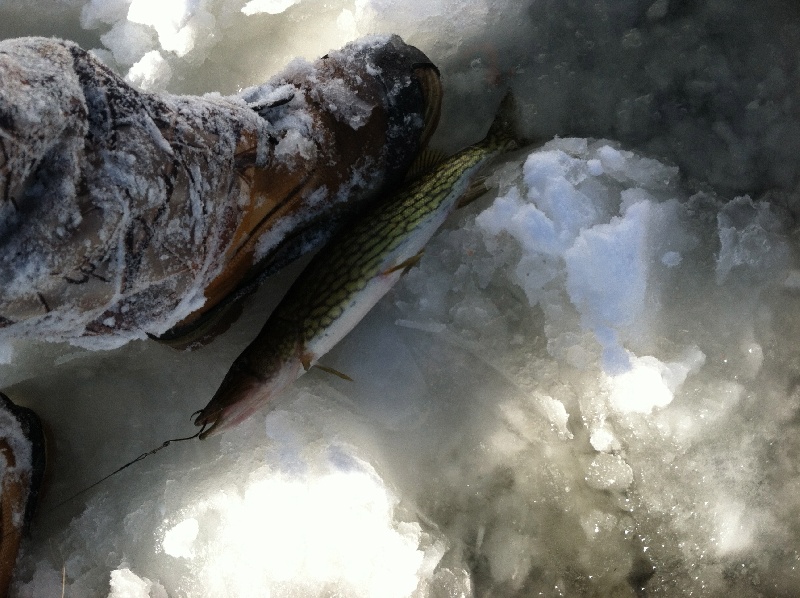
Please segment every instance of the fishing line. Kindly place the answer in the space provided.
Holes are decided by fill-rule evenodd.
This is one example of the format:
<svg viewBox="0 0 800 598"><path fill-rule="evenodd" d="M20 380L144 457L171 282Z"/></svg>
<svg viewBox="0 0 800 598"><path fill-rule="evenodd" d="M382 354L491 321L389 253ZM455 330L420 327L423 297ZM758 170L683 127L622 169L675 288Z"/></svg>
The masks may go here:
<svg viewBox="0 0 800 598"><path fill-rule="evenodd" d="M190 436L166 440L160 445L153 449L149 450L123 465L114 471L56 504L45 511L38 513L38 517L44 517L54 512L61 507L99 485L110 478L136 463L145 459L150 456L155 454L173 443L181 442L191 440L199 437L205 429L207 425L203 425L200 430ZM13 529L8 531L3 531L0 534L0 542L8 536L15 532ZM25 521L25 527L29 527L32 521ZM26 536L30 531L29 529L23 532ZM36 513L31 519L36 518Z"/></svg>
<svg viewBox="0 0 800 598"><path fill-rule="evenodd" d="M90 485L84 488L53 506L38 515L42 517L47 516L66 504L85 493L134 464L160 451L173 443L181 442L191 440L200 436L207 426L204 425L200 430L191 436L172 439L167 440L157 447L146 452ZM0 540L4 539L8 536L15 532L11 530L0 534ZM62 572L62 597L65 578L65 569ZM26 522L25 526L30 525L30 522Z"/></svg>
<svg viewBox="0 0 800 598"><path fill-rule="evenodd" d="M49 510L41 515L49 514L78 497L134 464L160 451L173 443L181 442L193 439L199 437L205 429L205 425L197 432L191 436L172 439L167 440L157 447L140 455L131 461L123 465L109 474L65 499L48 509Z"/></svg>

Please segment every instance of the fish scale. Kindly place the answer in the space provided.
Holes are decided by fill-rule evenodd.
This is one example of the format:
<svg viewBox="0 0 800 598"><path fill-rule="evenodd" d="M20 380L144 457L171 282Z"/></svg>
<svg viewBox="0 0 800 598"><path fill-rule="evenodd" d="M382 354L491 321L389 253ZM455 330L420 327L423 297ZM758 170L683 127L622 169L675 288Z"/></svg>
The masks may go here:
<svg viewBox="0 0 800 598"><path fill-rule="evenodd" d="M463 172L491 157L496 148L478 146L469 148L449 159L443 172L437 171L424 177L396 197L390 205L384 204L360 221L355 230L350 230L332 242L333 247L308 268L283 302L287 307L283 318L305 323L305 339L310 339L318 329L325 327L343 311L343 304L348 298L364 288L369 280L381 272L386 256L402 242L426 217L439 208ZM309 309L308 298L314 306Z"/></svg>
<svg viewBox="0 0 800 598"><path fill-rule="evenodd" d="M494 156L516 146L509 116L514 107L510 94L504 101L486 138L445 160L426 175L408 184L347 227L313 258L278 305L257 337L237 359L217 392L195 421L195 425L210 426L200 438L236 424L280 392L348 333L416 260L424 246L452 210L481 166Z"/></svg>

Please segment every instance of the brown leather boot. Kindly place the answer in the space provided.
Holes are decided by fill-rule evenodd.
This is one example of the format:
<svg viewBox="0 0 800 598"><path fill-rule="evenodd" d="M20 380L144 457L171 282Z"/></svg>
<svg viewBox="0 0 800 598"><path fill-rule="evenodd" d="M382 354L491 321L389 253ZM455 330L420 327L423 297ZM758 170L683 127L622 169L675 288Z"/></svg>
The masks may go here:
<svg viewBox="0 0 800 598"><path fill-rule="evenodd" d="M427 57L394 35L359 40L312 63L296 60L270 81L234 96L207 95L200 97L140 93L74 43L42 37L0 41L0 289L0 336L27 336L103 348L151 335L189 344L214 335L227 307L257 284L260 278L326 241L339 224L371 201L380 189L398 182L437 124L441 95L438 73Z"/></svg>
<svg viewBox="0 0 800 598"><path fill-rule="evenodd" d="M45 469L45 438L39 418L29 409L15 405L6 395L0 392L0 467L2 471L0 487L0 598L7 597L21 540L28 527L38 500L38 496Z"/></svg>

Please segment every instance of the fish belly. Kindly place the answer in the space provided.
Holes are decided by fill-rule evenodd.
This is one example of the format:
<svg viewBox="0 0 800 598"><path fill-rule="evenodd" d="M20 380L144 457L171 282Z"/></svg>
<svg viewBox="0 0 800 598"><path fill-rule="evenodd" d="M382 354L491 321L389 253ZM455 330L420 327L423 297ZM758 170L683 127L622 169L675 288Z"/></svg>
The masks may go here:
<svg viewBox="0 0 800 598"><path fill-rule="evenodd" d="M455 204L457 196L443 202L439 209L433 212L410 233L406 237L383 261L380 268L364 287L349 298L346 306L342 313L332 324L308 341L305 348L306 354L310 355L312 365L330 350L354 328L403 275L405 271L403 265L418 255L436 231L444 222Z"/></svg>

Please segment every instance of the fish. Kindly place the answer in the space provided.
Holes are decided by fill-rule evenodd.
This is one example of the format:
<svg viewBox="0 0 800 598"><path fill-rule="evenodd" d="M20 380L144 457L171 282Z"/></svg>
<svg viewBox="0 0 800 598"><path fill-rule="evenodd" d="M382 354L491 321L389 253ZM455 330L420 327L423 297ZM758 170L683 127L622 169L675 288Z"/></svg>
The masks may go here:
<svg viewBox="0 0 800 598"><path fill-rule="evenodd" d="M520 141L515 135L515 98L510 93L505 96L485 138L444 160L427 173L409 182L343 230L312 259L271 314L261 331L233 363L213 397L195 418L194 423L204 428L199 437L203 439L239 424L274 399L340 341L421 257L426 244L458 204L483 166L498 155L518 147Z"/></svg>

